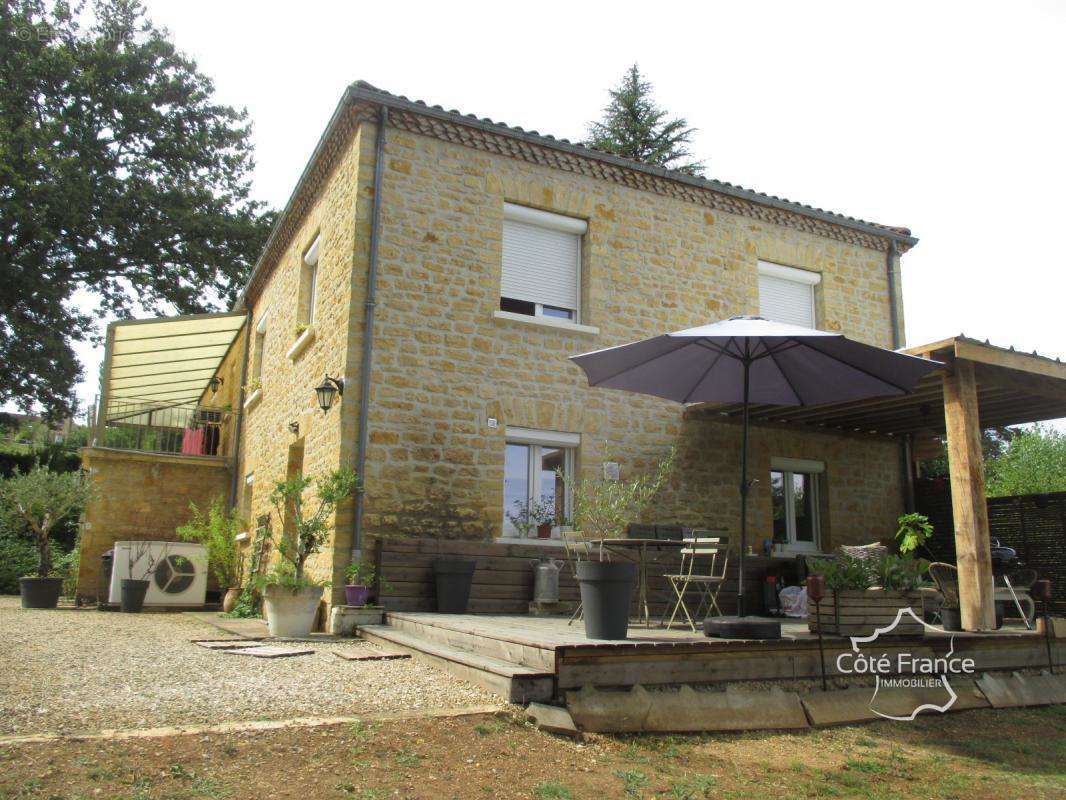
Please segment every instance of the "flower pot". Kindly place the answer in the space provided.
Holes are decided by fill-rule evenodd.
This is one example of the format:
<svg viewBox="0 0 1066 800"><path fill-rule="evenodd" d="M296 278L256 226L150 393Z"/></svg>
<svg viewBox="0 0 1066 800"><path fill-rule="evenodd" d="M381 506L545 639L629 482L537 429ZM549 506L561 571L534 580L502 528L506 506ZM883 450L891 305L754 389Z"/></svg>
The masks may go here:
<svg viewBox="0 0 1066 800"><path fill-rule="evenodd" d="M369 586L355 584L357 585L345 585L345 594L346 604L350 606L363 606L367 605L369 598L370 590Z"/></svg>
<svg viewBox="0 0 1066 800"><path fill-rule="evenodd" d="M437 611L441 613L465 613L468 607L473 575L477 564L475 560L460 558L438 558L433 561L437 601Z"/></svg>
<svg viewBox="0 0 1066 800"><path fill-rule="evenodd" d="M940 617L942 626L945 631L961 631L961 616L959 608L941 607L940 612Z"/></svg>
<svg viewBox="0 0 1066 800"><path fill-rule="evenodd" d="M236 605L241 593L241 589L238 587L229 587L226 591L223 597L222 604L222 609L223 613L228 613L232 612Z"/></svg>
<svg viewBox="0 0 1066 800"><path fill-rule="evenodd" d="M270 635L275 637L302 638L308 637L313 628L322 594L322 587L314 586L303 587L295 592L278 585L270 585L265 588L263 595L265 612Z"/></svg>
<svg viewBox="0 0 1066 800"><path fill-rule="evenodd" d="M579 561L576 566L577 579L579 583L586 635L589 639L625 639L627 635L630 605L637 576L636 564L626 562L613 562Z"/></svg>
<svg viewBox="0 0 1066 800"><path fill-rule="evenodd" d="M54 577L21 577L19 581L22 609L55 609L62 590L62 578Z"/></svg>
<svg viewBox="0 0 1066 800"><path fill-rule="evenodd" d="M126 613L139 613L143 608L146 594L149 587L149 581L145 580L121 579L121 592L120 611Z"/></svg>
<svg viewBox="0 0 1066 800"><path fill-rule="evenodd" d="M537 525L537 538L542 539L550 539L552 532L552 522L548 522Z"/></svg>

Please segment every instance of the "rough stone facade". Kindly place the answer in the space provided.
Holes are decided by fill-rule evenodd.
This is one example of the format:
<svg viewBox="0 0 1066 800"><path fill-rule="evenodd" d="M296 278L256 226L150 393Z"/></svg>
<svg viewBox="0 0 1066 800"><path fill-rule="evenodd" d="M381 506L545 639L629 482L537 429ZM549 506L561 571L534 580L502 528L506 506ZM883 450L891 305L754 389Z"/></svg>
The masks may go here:
<svg viewBox="0 0 1066 800"><path fill-rule="evenodd" d="M77 595L84 600L95 601L100 583L100 557L118 541L133 540L175 540L175 528L189 520L189 503L204 507L219 495L228 496L231 475L227 459L201 456L164 455L87 447L83 452L83 469L87 470L97 490L97 499L86 509L83 519Z"/></svg>
<svg viewBox="0 0 1066 800"><path fill-rule="evenodd" d="M738 516L739 427L732 423L684 418L677 404L589 387L567 356L758 309L757 260L765 260L821 273L816 299L819 325L870 343L891 347L890 303L884 252L634 189L390 128L385 153L376 328L366 481L366 534L393 533L414 518L429 529L448 523L432 515L462 520L460 536L493 537L501 535L505 430L508 425L581 434L578 471L592 476L608 453L625 475L647 468L676 444L679 450L678 468L651 517L733 530ZM270 307L261 402L246 413L242 474L255 471L251 517L265 513L266 483L284 477L291 439L285 424L298 419L304 441L304 471L313 474L355 459L358 372L362 341L375 124L363 121L253 307L255 321ZM752 541L770 535L769 462L775 456L825 461L827 493L822 548L889 537L902 504L899 447L895 442L766 427L752 433ZM563 331L536 324L498 319L503 208L506 201L585 219L581 323L598 329L598 334ZM297 289L299 255L319 229L325 233L316 340L296 365L285 357ZM339 406L323 416L311 391L325 369L344 373L349 386ZM350 545L351 516L340 514L331 579L339 588ZM322 558L315 568L326 578L330 559Z"/></svg>

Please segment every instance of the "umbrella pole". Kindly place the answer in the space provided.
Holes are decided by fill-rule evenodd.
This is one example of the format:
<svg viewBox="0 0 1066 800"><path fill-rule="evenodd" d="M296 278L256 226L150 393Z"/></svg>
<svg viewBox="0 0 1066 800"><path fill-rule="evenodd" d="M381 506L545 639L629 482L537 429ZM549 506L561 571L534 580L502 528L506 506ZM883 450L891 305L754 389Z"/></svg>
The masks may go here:
<svg viewBox="0 0 1066 800"><path fill-rule="evenodd" d="M749 405L749 382L750 360L746 358L743 363L744 369L743 402L742 431L741 478L740 489L741 503L740 548L739 554L737 616L742 618L745 614L744 609L744 560L746 549L747 523L748 477Z"/></svg>

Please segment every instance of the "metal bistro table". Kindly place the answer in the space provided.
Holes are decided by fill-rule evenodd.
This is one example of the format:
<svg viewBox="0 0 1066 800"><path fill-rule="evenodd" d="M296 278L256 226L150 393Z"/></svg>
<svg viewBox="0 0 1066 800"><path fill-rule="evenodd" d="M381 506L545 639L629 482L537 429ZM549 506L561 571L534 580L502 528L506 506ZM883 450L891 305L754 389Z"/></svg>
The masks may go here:
<svg viewBox="0 0 1066 800"><path fill-rule="evenodd" d="M647 554L649 549L679 548L685 543L679 539L625 538L607 538L598 540L592 540L590 544L601 547L609 552L636 564L638 573L638 622L643 621L646 627L651 627L650 614L648 603Z"/></svg>

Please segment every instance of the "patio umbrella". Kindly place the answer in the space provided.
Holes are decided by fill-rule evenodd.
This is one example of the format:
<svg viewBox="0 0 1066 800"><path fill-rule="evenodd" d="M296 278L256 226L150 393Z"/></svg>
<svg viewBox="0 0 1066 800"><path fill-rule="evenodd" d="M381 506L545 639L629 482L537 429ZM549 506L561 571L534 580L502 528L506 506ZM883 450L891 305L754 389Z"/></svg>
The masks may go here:
<svg viewBox="0 0 1066 800"><path fill-rule="evenodd" d="M775 322L757 316L738 316L719 322L571 357L587 376L590 386L611 388L651 395L687 404L703 402L743 403L741 474L741 526L738 585L738 617L744 618L743 575L747 530L749 404L804 406L910 393L918 380L941 365L936 362L849 340L841 334Z"/></svg>

